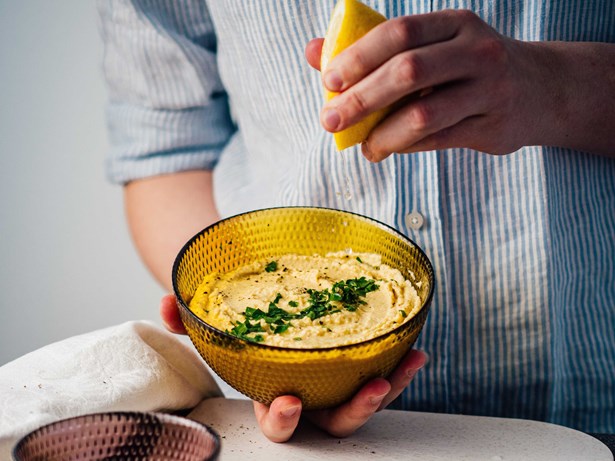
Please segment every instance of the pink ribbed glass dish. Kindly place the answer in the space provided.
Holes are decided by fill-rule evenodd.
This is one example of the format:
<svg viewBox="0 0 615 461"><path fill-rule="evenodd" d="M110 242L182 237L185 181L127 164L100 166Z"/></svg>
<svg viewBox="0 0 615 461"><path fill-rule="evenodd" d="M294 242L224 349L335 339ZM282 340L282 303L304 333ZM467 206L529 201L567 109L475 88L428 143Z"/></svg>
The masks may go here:
<svg viewBox="0 0 615 461"><path fill-rule="evenodd" d="M147 460L164 461L209 461L217 459L220 451L220 439L217 433L207 426L182 417L159 413L131 412L110 412L85 415L62 420L40 427L22 438L14 447L13 454L14 461L67 461L71 460L88 461L143 461Z"/></svg>

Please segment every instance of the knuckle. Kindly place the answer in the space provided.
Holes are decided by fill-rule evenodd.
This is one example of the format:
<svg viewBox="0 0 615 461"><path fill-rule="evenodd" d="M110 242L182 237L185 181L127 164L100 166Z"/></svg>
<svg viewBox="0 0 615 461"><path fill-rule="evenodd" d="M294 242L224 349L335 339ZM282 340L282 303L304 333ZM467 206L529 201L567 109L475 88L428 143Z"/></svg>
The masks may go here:
<svg viewBox="0 0 615 461"><path fill-rule="evenodd" d="M504 66L508 60L508 54L507 49L503 41L497 37L489 37L489 38L482 40L478 46L477 53L479 58L482 62L486 62L500 66Z"/></svg>
<svg viewBox="0 0 615 461"><path fill-rule="evenodd" d="M346 66L341 66L339 70L343 74L344 74L345 69L349 69L351 71L345 73L350 75L342 75L343 78L349 78L353 80L355 76L362 76L368 73L370 69L369 69L364 56L362 52L355 47L348 47L346 54L346 59L349 64Z"/></svg>
<svg viewBox="0 0 615 461"><path fill-rule="evenodd" d="M426 132L433 123L435 116L434 110L431 105L424 102L419 102L412 107L408 114L408 121L412 128L416 131L421 132Z"/></svg>
<svg viewBox="0 0 615 461"><path fill-rule="evenodd" d="M420 39L420 29L417 21L412 21L410 17L406 16L400 18L394 19L389 22L389 30L391 35L392 43L399 43L406 46L418 43Z"/></svg>
<svg viewBox="0 0 615 461"><path fill-rule="evenodd" d="M467 23L475 23L481 20L472 10L466 9L459 9L457 10L450 10L455 16L459 21Z"/></svg>
<svg viewBox="0 0 615 461"><path fill-rule="evenodd" d="M394 77L398 82L402 82L411 87L415 84L418 83L425 74L424 64L420 57L414 53L409 52L399 56L394 64Z"/></svg>
<svg viewBox="0 0 615 461"><path fill-rule="evenodd" d="M346 94L346 100L342 107L347 106L352 113L359 116L364 114L368 112L369 108L368 104L364 97L357 91L348 91ZM347 116L349 114L344 114Z"/></svg>

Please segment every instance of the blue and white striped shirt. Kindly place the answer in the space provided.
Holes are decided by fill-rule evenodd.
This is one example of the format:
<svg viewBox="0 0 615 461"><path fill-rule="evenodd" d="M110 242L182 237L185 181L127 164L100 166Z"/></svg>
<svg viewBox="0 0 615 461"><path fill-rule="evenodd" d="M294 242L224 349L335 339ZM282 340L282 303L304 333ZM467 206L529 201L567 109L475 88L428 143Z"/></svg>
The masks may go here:
<svg viewBox="0 0 615 461"><path fill-rule="evenodd" d="M104 65L110 96L108 115L112 148L107 163L109 179L118 182L190 169L213 169L216 206L223 217L254 208L288 205L314 205L344 209L370 216L396 227L420 245L435 264L437 287L429 318L417 345L431 355L431 361L396 404L403 409L516 417L548 421L588 431L615 433L615 160L559 148L529 146L507 156L489 156L465 148L392 156L378 164L370 164L356 150L341 155L335 151L332 136L320 127L318 115L324 99L319 74L304 61L304 47L311 38L324 35L334 0L158 0L100 0L101 28L106 47ZM368 0L368 4L389 17L453 8L470 8L501 33L522 40L615 41L615 2L611 0ZM417 230L406 221L409 212L424 216L425 223Z"/></svg>

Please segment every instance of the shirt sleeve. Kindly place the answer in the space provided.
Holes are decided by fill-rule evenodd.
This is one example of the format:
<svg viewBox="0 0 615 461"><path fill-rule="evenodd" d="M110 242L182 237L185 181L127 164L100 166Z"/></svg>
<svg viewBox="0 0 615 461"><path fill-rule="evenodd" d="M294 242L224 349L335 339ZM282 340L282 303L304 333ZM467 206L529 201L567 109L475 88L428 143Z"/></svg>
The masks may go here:
<svg viewBox="0 0 615 461"><path fill-rule="evenodd" d="M231 119L227 96L219 76L216 60L216 38L213 25L205 2L201 0L170 0L153 2L144 0L98 0L99 24L104 45L103 70L108 90L107 121L111 147L106 160L106 173L109 181L120 184L144 177L195 169L213 169L222 150L236 129Z"/></svg>

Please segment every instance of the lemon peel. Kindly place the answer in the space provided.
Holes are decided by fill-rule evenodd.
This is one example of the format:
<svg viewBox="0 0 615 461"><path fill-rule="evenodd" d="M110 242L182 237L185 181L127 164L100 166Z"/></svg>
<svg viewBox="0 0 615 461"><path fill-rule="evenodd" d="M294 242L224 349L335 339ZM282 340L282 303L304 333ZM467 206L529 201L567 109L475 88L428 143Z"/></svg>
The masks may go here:
<svg viewBox="0 0 615 461"><path fill-rule="evenodd" d="M387 20L385 16L357 0L339 0L333 10L323 45L321 56L321 72L324 74L328 64L335 56L355 42L376 26ZM371 131L389 112L391 108L387 107L370 114L355 124L334 134L334 139L338 150L342 150L362 142L366 139ZM340 93L330 91L325 88L325 101L328 101Z"/></svg>

